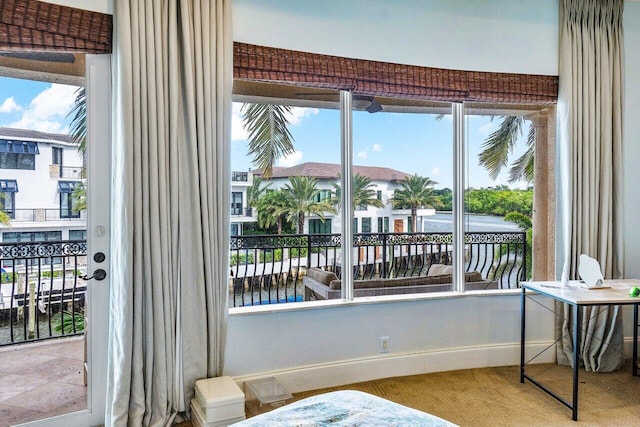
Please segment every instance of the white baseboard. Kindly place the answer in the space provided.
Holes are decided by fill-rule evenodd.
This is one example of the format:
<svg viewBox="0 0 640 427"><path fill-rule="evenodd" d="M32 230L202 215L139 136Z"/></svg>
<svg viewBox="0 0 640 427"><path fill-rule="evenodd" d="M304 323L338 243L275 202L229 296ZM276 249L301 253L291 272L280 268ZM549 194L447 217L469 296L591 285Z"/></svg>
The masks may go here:
<svg viewBox="0 0 640 427"><path fill-rule="evenodd" d="M520 347L519 343L502 345L464 348L444 349L415 353L393 354L314 365L260 374L235 377L236 382L242 387L244 382L268 377L273 377L291 393L299 392L391 377L476 368L520 365ZM527 343L527 357L530 358L551 346L553 342L539 342L535 343ZM530 363L551 363L556 361L555 348L550 348Z"/></svg>

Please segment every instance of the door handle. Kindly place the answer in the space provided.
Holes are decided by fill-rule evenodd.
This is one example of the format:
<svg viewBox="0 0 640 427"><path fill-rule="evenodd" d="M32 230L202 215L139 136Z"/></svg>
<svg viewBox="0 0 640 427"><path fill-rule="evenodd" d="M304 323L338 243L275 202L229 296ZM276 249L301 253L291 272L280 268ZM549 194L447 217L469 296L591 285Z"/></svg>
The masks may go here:
<svg viewBox="0 0 640 427"><path fill-rule="evenodd" d="M87 277L87 275L81 276L80 278L86 281L93 279L100 281L104 280L105 279L107 274L105 270L101 269L96 269L91 277Z"/></svg>

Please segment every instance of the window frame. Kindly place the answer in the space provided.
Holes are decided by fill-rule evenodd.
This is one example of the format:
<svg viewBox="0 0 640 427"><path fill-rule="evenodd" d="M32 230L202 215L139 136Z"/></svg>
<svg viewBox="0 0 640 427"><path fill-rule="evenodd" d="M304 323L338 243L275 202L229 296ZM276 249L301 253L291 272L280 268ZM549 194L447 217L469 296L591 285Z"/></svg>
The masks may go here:
<svg viewBox="0 0 640 427"><path fill-rule="evenodd" d="M416 99L421 101L448 102L451 106L452 116L457 114L462 127L455 137L454 151L464 147L464 127L466 106L482 115L537 115L552 118L557 100L558 76L542 76L519 74L446 70L337 57L244 44L235 42L234 50L234 92L236 88L236 82L287 85L313 90L326 89L340 89L342 170L341 174L343 214L342 219L343 264L349 264L353 246L353 234L357 232L357 219L352 214L359 208L351 205L346 177L351 177L353 163L351 117L353 93L393 98ZM463 230L465 180L458 180L456 193L463 199L456 210L459 214L454 221L459 230ZM265 96L254 93L241 92L239 101L269 103L264 99L274 98L273 92ZM345 269L343 298L353 300L353 281L349 274L350 269ZM547 151L553 151L553 121L549 118L543 143ZM464 258L464 233L454 230L454 238L458 243L456 251L458 261ZM553 242L547 237L544 252L547 258L547 264L553 264ZM465 275L458 265L453 277L460 291L465 285L458 280ZM468 154L463 150L454 155L457 166L453 169L462 173L459 161ZM554 166L553 161L546 162L545 179L552 175ZM548 193L538 192L538 198L553 198L553 192ZM313 100L298 100L301 106L312 106ZM544 190L551 190L553 180L547 178ZM554 219L550 213L542 221L553 224ZM281 96L280 100L292 101L286 96ZM272 58L268 61L256 60L256 58ZM538 189L538 171L534 186ZM326 63L336 64L328 69ZM383 69L389 72L370 72ZM269 68L277 65L279 69L273 70ZM414 76L407 81L406 75ZM504 86L509 82L508 91Z"/></svg>
<svg viewBox="0 0 640 427"><path fill-rule="evenodd" d="M231 215L234 216L241 216L243 213L243 204L244 200L243 193L242 191L232 191L231 194ZM239 203L235 197L238 196L239 194ZM237 205L238 203L240 206L239 208L233 205Z"/></svg>
<svg viewBox="0 0 640 427"><path fill-rule="evenodd" d="M371 233L372 219L371 217L362 217L361 220L361 227L362 233ZM367 224L366 226L364 225Z"/></svg>
<svg viewBox="0 0 640 427"><path fill-rule="evenodd" d="M0 209L7 214L10 219L15 219L15 192L8 192L2 191L0 198ZM10 200L10 208L8 211L6 200Z"/></svg>
<svg viewBox="0 0 640 427"><path fill-rule="evenodd" d="M64 149L61 147L51 146L52 152L52 164L54 165L63 166L63 157Z"/></svg>
<svg viewBox="0 0 640 427"><path fill-rule="evenodd" d="M309 218L308 225L309 229L307 234L331 234L332 230L332 223L331 218L325 218L324 221L319 218Z"/></svg>
<svg viewBox="0 0 640 427"><path fill-rule="evenodd" d="M518 115L538 113L547 116L538 107L529 105L513 106L478 104L472 104L469 114L490 115ZM357 210L357 206L352 206L350 194L346 191L342 194L343 218L349 217L349 211L352 219L347 230L344 222L342 228L342 252L347 255L353 251L353 234L359 234L358 218L352 214ZM454 153L460 171L465 167L460 165L458 157L463 160L467 153L464 147L464 140L465 136L464 129L466 117L466 104L460 103L450 103L452 116L458 114L458 120L462 125L462 130L455 138L461 146L457 148L459 155ZM351 129L343 129L342 142L341 177L352 176L353 161L346 162L345 158L352 158L353 143ZM287 98L271 98L258 96L252 97L244 95L239 99L233 99L239 102L254 102L291 105L291 100ZM459 292L464 291L464 263L454 270L454 289ZM343 298L349 300L353 300L353 278L344 277ZM352 113L350 107L345 110L341 100L340 112L341 122L350 122ZM466 183L464 178L458 180L456 193L461 194L464 201L465 187ZM464 244L462 243L455 250L454 258L464 259ZM463 225L465 213L463 204L455 210L461 212L460 219L455 222ZM459 242L464 242L464 232L456 233L454 229L454 241ZM341 98L346 98L350 101L353 95L352 91L341 91ZM405 217L402 222L407 221L407 229L412 228L411 217ZM304 106L312 106L313 100L307 102ZM390 217L383 217L383 226L385 219L390 222ZM348 264L349 260L343 259L344 266ZM346 232L351 233L351 239L347 238ZM347 274L351 271L347 269L342 271ZM342 188L347 188L342 181ZM546 172L551 173L552 169ZM550 111L554 109L544 109ZM361 228L360 232L365 232ZM412 297L420 296L416 294Z"/></svg>
<svg viewBox="0 0 640 427"><path fill-rule="evenodd" d="M59 195L60 208L59 209L59 217L62 219L71 219L80 218L81 214L80 212L74 212L75 199L73 197L73 192L60 192ZM64 206L67 205L67 207Z"/></svg>

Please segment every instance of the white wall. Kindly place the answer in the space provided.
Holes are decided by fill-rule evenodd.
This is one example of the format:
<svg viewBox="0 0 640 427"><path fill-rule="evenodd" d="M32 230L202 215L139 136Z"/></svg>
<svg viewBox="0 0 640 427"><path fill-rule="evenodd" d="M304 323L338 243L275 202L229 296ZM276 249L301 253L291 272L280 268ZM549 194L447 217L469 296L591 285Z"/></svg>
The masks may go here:
<svg viewBox="0 0 640 427"><path fill-rule="evenodd" d="M556 75L558 66L557 52L558 38L557 30L558 0L494 0L490 1L462 0L451 1L443 0L234 0L233 19L234 40L261 45L406 64L466 70L491 71Z"/></svg>
<svg viewBox="0 0 640 427"><path fill-rule="evenodd" d="M228 331L225 374L240 377L274 374L295 391L380 377L469 367L519 363L519 297L498 295L356 305L270 312L259 314L231 314L228 320ZM234 0L234 40L243 42L345 56L446 68L547 74L557 75L557 0L527 1L498 0L489 2L463 1L356 0L348 2L337 0L310 0L302 2L293 0ZM546 310L533 306L532 339L541 344L553 342L553 320ZM381 355L378 349L379 336L390 336L391 354Z"/></svg>
<svg viewBox="0 0 640 427"><path fill-rule="evenodd" d="M627 1L624 9L625 78L624 100L625 104L624 119L624 141L623 158L625 163L624 170L624 199L623 203L625 215L625 277L631 277L640 278L640 223L638 219L637 209L640 204L640 192L636 186L640 179L640 127L640 83L638 78L640 70L640 52L638 48L640 44L640 3Z"/></svg>
<svg viewBox="0 0 640 427"><path fill-rule="evenodd" d="M113 4L114 0L47 0L48 3L58 4L60 5L73 7L81 9L89 10L97 12L113 14Z"/></svg>
<svg viewBox="0 0 640 427"><path fill-rule="evenodd" d="M520 295L498 296L466 296L417 301L372 303L239 315L231 315L229 319L224 373L243 380L253 376L274 375L291 391L300 391L390 376L487 366L514 365L519 363L520 317ZM553 342L553 316L538 304L528 303L528 327L527 342L532 343L528 357ZM382 335L390 338L390 354L379 354L379 339ZM552 361L556 354L551 349L539 361Z"/></svg>

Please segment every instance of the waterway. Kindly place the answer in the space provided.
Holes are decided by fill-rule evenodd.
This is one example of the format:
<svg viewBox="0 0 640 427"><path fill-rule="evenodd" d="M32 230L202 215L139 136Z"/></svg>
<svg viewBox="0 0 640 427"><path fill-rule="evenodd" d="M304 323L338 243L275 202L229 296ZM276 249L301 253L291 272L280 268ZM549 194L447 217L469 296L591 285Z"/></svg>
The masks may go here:
<svg viewBox="0 0 640 427"><path fill-rule="evenodd" d="M517 232L522 231L519 226L511 222L505 221L503 217L498 216L474 214L466 214L464 224L465 231L472 232ZM453 228L452 213L446 212L439 212L432 216L423 217L423 232L452 232Z"/></svg>

